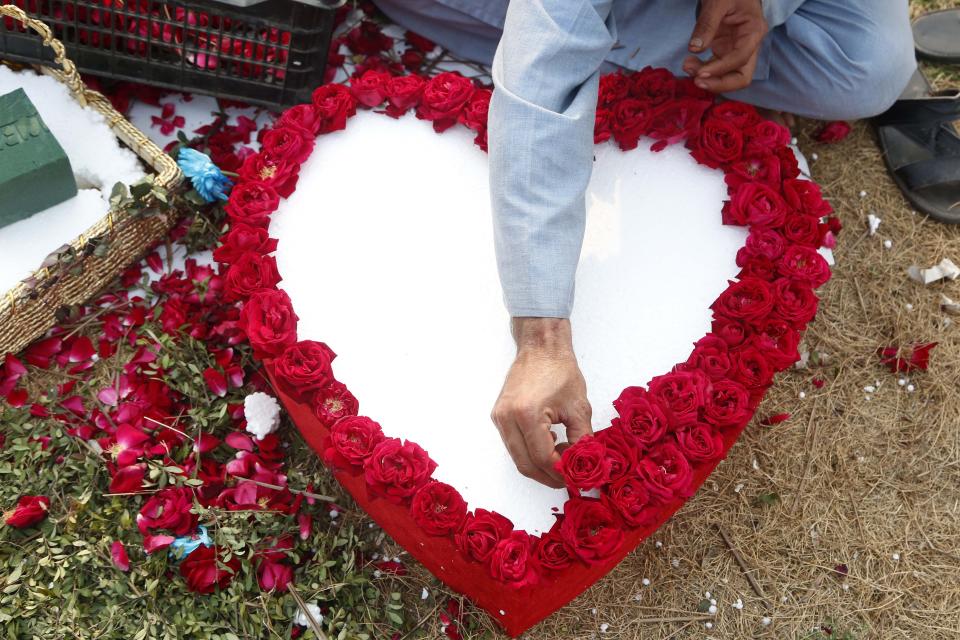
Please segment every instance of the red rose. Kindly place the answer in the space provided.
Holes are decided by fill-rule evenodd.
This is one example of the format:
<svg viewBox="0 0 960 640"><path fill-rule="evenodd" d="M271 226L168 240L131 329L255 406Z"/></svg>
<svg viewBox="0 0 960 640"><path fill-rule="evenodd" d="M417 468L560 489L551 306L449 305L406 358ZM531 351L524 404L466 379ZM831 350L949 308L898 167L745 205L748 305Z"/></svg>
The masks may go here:
<svg viewBox="0 0 960 640"><path fill-rule="evenodd" d="M569 567L575 558L572 550L562 539L558 532L551 531L540 537L536 543L534 552L538 563L541 568L548 571L560 571Z"/></svg>
<svg viewBox="0 0 960 640"><path fill-rule="evenodd" d="M725 101L714 105L710 110L710 117L728 122L739 129L745 130L755 125L761 121L761 118L755 107L742 102L734 101Z"/></svg>
<svg viewBox="0 0 960 640"><path fill-rule="evenodd" d="M652 113L650 105L635 98L626 98L617 102L613 107L613 121L611 127L613 136L622 150L631 150L637 147L640 136L645 135L648 129Z"/></svg>
<svg viewBox="0 0 960 640"><path fill-rule="evenodd" d="M722 380L714 383L707 395L704 408L704 419L710 424L719 428L738 427L746 423L752 414L749 394L744 386L732 380Z"/></svg>
<svg viewBox="0 0 960 640"><path fill-rule="evenodd" d="M606 457L610 467L609 481L613 482L631 471L639 455L636 439L620 427L612 426L596 433L594 437L606 446Z"/></svg>
<svg viewBox="0 0 960 640"><path fill-rule="evenodd" d="M420 76L416 75L392 76L385 86L385 94L388 101L386 113L392 117L397 118L404 114L410 109L415 107L419 104L426 81Z"/></svg>
<svg viewBox="0 0 960 640"><path fill-rule="evenodd" d="M789 129L769 120L762 120L745 131L746 140L745 147L747 155L763 155L775 153L790 144L791 136Z"/></svg>
<svg viewBox="0 0 960 640"><path fill-rule="evenodd" d="M490 573L493 578L514 587L520 587L535 583L538 577L533 543L534 539L524 531L516 530L499 541L490 556L489 565Z"/></svg>
<svg viewBox="0 0 960 640"><path fill-rule="evenodd" d="M431 535L445 535L458 531L467 514L467 505L457 490L448 484L434 481L423 485L414 495L411 505L411 514L414 521L427 533Z"/></svg>
<svg viewBox="0 0 960 640"><path fill-rule="evenodd" d="M796 155L791 147L785 146L775 151L775 155L778 159L780 163L780 174L784 180L797 179L800 175L799 163Z"/></svg>
<svg viewBox="0 0 960 640"><path fill-rule="evenodd" d="M185 579L188 589L196 593L205 594L211 593L217 588L223 589L227 587L240 567L240 562L238 557L234 555L228 562L224 563L216 547L208 547L201 544L180 562L180 574Z"/></svg>
<svg viewBox="0 0 960 640"><path fill-rule="evenodd" d="M656 106L673 99L676 91L676 79L670 71L664 68L653 68L648 66L641 70L628 76L628 91L630 96L641 100L652 106Z"/></svg>
<svg viewBox="0 0 960 640"><path fill-rule="evenodd" d="M776 299L776 314L797 328L802 328L816 316L818 305L818 299L809 283L787 278L782 278L773 283Z"/></svg>
<svg viewBox="0 0 960 640"><path fill-rule="evenodd" d="M740 129L733 124L721 119L707 118L700 129L698 138L689 142L692 157L700 163L711 168L717 169L731 164L740 159L743 149L743 135Z"/></svg>
<svg viewBox="0 0 960 640"><path fill-rule="evenodd" d="M785 321L774 319L764 325L751 338L750 343L758 348L766 357L770 364L778 370L784 370L800 359L798 348L800 337L800 332Z"/></svg>
<svg viewBox="0 0 960 640"><path fill-rule="evenodd" d="M776 156L766 155L766 156L746 158L733 163L727 167L724 179L728 187L728 192L731 192L745 182L757 182L762 183L778 191L782 180L782 166L780 160Z"/></svg>
<svg viewBox="0 0 960 640"><path fill-rule="evenodd" d="M264 134L261 144L261 149L278 157L285 158L289 163L301 164L308 159L314 149L314 139L312 135L305 132L298 127L275 127Z"/></svg>
<svg viewBox="0 0 960 640"><path fill-rule="evenodd" d="M385 439L381 426L370 418L362 416L344 416L334 423L326 440L323 456L324 462L335 467L362 466L366 459L370 457L377 445Z"/></svg>
<svg viewBox="0 0 960 640"><path fill-rule="evenodd" d="M393 39L382 32L381 26L374 22L364 19L346 35L345 44L353 53L372 56L391 49L394 43Z"/></svg>
<svg viewBox="0 0 960 640"><path fill-rule="evenodd" d="M686 362L685 370L691 370L696 369L702 371L711 380L720 380L726 375L731 365L727 343L720 337L708 335L697 342L693 352Z"/></svg>
<svg viewBox="0 0 960 640"><path fill-rule="evenodd" d="M694 423L698 420L699 410L703 405L709 382L703 373L699 371L677 371L653 378L648 385L650 396L656 400L660 406L664 407L670 429L677 429Z"/></svg>
<svg viewBox="0 0 960 640"><path fill-rule="evenodd" d="M594 143L599 144L608 141L612 135L612 130L613 112L609 109L601 107L597 109L595 118L594 137Z"/></svg>
<svg viewBox="0 0 960 640"><path fill-rule="evenodd" d="M758 278L746 277L737 282L733 282L718 298L711 307L717 316L725 316L739 321L756 322L764 320L772 313L776 299L776 295L770 284Z"/></svg>
<svg viewBox="0 0 960 640"><path fill-rule="evenodd" d="M475 90L472 96L458 116L458 121L473 131L480 131L486 129L488 116L489 105L492 94L490 90L481 88Z"/></svg>
<svg viewBox="0 0 960 640"><path fill-rule="evenodd" d="M400 61L404 68L411 72L419 70L425 61L425 57L422 52L411 49L407 49L400 55Z"/></svg>
<svg viewBox="0 0 960 640"><path fill-rule="evenodd" d="M783 224L788 211L788 206L781 196L767 185L756 182L748 182L740 185L731 192L730 200L724 203L722 211L723 224L743 226L747 224L751 225L775 228Z"/></svg>
<svg viewBox="0 0 960 640"><path fill-rule="evenodd" d="M153 494L144 504L137 517L137 524L141 534L146 535L156 529L163 529L170 530L174 535L181 536L191 533L197 528L197 515L190 512L193 505L193 492L187 487L170 487Z"/></svg>
<svg viewBox="0 0 960 640"><path fill-rule="evenodd" d="M653 150L659 150L679 140L696 135L699 130L701 121L705 112L710 105L711 101L699 99L674 99L654 108L651 117L647 135L663 144L653 146Z"/></svg>
<svg viewBox="0 0 960 640"><path fill-rule="evenodd" d="M632 474L623 477L610 485L606 493L606 498L627 525L633 527L645 526L651 524L660 511L643 482L638 476Z"/></svg>
<svg viewBox="0 0 960 640"><path fill-rule="evenodd" d="M427 482L437 465L419 445L410 441L402 442L397 438L387 438L376 446L370 456L364 461L364 475L367 483L372 491L383 496L393 503L401 503L415 493L417 489Z"/></svg>
<svg viewBox="0 0 960 640"><path fill-rule="evenodd" d="M299 129L310 136L315 136L318 134L321 122L321 115L317 108L312 104L302 104L290 108L283 112L277 122L276 127L281 128L294 127Z"/></svg>
<svg viewBox="0 0 960 640"><path fill-rule="evenodd" d="M332 362L337 355L324 343L308 340L304 340L287 347L274 362L274 374L284 390L299 400L305 400L312 391L325 387L333 381Z"/></svg>
<svg viewBox="0 0 960 640"><path fill-rule="evenodd" d="M47 517L50 502L48 497L44 496L25 495L20 497L14 509L3 514L3 518L6 525L18 528L25 528L33 525L43 520Z"/></svg>
<svg viewBox="0 0 960 640"><path fill-rule="evenodd" d="M347 118L355 115L357 103L349 89L339 84L327 84L318 88L313 92L312 101L317 110L319 120L318 133L327 133L344 129L346 125Z"/></svg>
<svg viewBox="0 0 960 640"><path fill-rule="evenodd" d="M357 415L359 408L358 401L345 385L338 381L334 380L327 386L317 391L313 400L313 409L316 416L325 426L329 427L344 416Z"/></svg>
<svg viewBox="0 0 960 640"><path fill-rule="evenodd" d="M748 255L759 255L771 260L775 260L782 255L786 244L782 235L775 230L759 227L753 227L750 231L743 249ZM738 252L738 260L740 255ZM738 266L741 266L738 261Z"/></svg>
<svg viewBox="0 0 960 640"><path fill-rule="evenodd" d="M287 294L281 290L260 290L252 294L244 304L240 316L240 323L258 358L274 357L282 353L286 347L296 342L296 335L298 318L292 308L292 304Z"/></svg>
<svg viewBox="0 0 960 640"><path fill-rule="evenodd" d="M455 124L461 111L473 95L475 87L471 80L453 72L444 72L429 80L423 90L422 100L416 112L418 118L433 122L434 131L441 133Z"/></svg>
<svg viewBox="0 0 960 640"><path fill-rule="evenodd" d="M718 336L731 348L735 347L741 344L749 333L748 327L738 321L728 318L722 316L718 316L712 321L711 334Z"/></svg>
<svg viewBox="0 0 960 640"><path fill-rule="evenodd" d="M233 264L229 267L224 282L225 299L229 301L242 300L250 296L253 292L263 289L273 289L281 279L277 269L275 256L266 256L251 252L244 254Z"/></svg>
<svg viewBox="0 0 960 640"><path fill-rule="evenodd" d="M574 497L565 502L563 512L563 517L559 531L561 537L580 559L589 564L593 564L611 555L622 542L623 532L617 517L606 502L590 498Z"/></svg>
<svg viewBox="0 0 960 640"><path fill-rule="evenodd" d="M483 562L487 560L500 540L509 536L513 529L513 525L511 521L498 513L479 508L467 516L461 529L455 536L455 541L458 548L463 554L476 561Z"/></svg>
<svg viewBox="0 0 960 640"><path fill-rule="evenodd" d="M835 143L843 140L848 136L852 129L851 125L844 121L834 121L826 124L816 133L815 137L818 142L825 143Z"/></svg>
<svg viewBox="0 0 960 640"><path fill-rule="evenodd" d="M737 278L741 279L754 278L769 282L777 278L777 266L775 262L766 257L758 255L750 255L741 249L737 255L737 264L742 267L741 271L737 274Z"/></svg>
<svg viewBox="0 0 960 640"><path fill-rule="evenodd" d="M404 41L415 49L424 53L430 53L435 49L436 45L433 41L417 33L408 30L404 34Z"/></svg>
<svg viewBox="0 0 960 640"><path fill-rule="evenodd" d="M241 179L246 182L257 182L272 188L281 197L286 198L290 196L296 188L299 175L299 165L273 152L264 150L245 159L238 173Z"/></svg>
<svg viewBox="0 0 960 640"><path fill-rule="evenodd" d="M235 223L241 223L256 227L267 227L269 223L269 215L273 213L279 205L279 195L270 185L257 181L246 181L236 185L231 191L229 198L225 206L226 212Z"/></svg>
<svg viewBox="0 0 960 640"><path fill-rule="evenodd" d="M794 244L814 248L820 247L822 239L823 233L818 219L812 216L804 215L796 213L787 216L783 227L783 231L785 238Z"/></svg>
<svg viewBox="0 0 960 640"><path fill-rule="evenodd" d="M355 76L350 79L350 91L356 99L359 104L371 108L381 105L384 101L386 97L386 86L392 75L388 72L370 69L364 72L359 76Z"/></svg>
<svg viewBox="0 0 960 640"><path fill-rule="evenodd" d="M627 387L613 403L618 415L612 422L613 426L621 429L626 433L632 436L634 440L642 450L661 440L668 428L668 422L665 412L656 400L650 396L646 390L641 387Z"/></svg>
<svg viewBox="0 0 960 640"><path fill-rule="evenodd" d="M649 455L638 463L637 472L645 487L653 498L666 502L676 497L687 497L692 494L692 471L689 463L680 450L675 444L667 442L650 451Z"/></svg>
<svg viewBox="0 0 960 640"><path fill-rule="evenodd" d="M802 179L790 179L783 181L782 188L785 199L789 206L804 214L818 219L830 215L833 211L832 206L823 199L820 186L810 180Z"/></svg>
<svg viewBox="0 0 960 640"><path fill-rule="evenodd" d="M556 465L556 469L564 476L567 487L572 491L588 491L602 486L608 481L610 472L610 461L607 456L606 448L602 441L592 436L588 435L583 437L574 444L564 450L560 460Z"/></svg>
<svg viewBox="0 0 960 640"><path fill-rule="evenodd" d="M601 76L599 81L598 98L598 105L605 107L611 107L616 102L626 97L629 89L627 78L623 73L618 71L614 73Z"/></svg>
<svg viewBox="0 0 960 640"><path fill-rule="evenodd" d="M754 346L749 346L741 348L734 352L733 366L730 373L731 378L751 390L761 390L767 387L772 381L774 372L768 357Z"/></svg>
<svg viewBox="0 0 960 640"><path fill-rule="evenodd" d="M779 272L783 275L799 282L808 284L815 288L820 286L827 282L831 276L830 268L827 262L819 252L813 248L793 245L787 249L779 265Z"/></svg>
<svg viewBox="0 0 960 640"><path fill-rule="evenodd" d="M676 433L677 444L686 459L693 462L712 462L721 459L725 453L723 437L708 425L702 423L687 428Z"/></svg>
<svg viewBox="0 0 960 640"><path fill-rule="evenodd" d="M222 237L222 245L214 250L213 257L218 263L231 264L235 262L243 255L247 253L255 253L263 255L271 253L276 250L278 241L269 237L268 231L262 227L256 227L241 223L232 223L228 233Z"/></svg>

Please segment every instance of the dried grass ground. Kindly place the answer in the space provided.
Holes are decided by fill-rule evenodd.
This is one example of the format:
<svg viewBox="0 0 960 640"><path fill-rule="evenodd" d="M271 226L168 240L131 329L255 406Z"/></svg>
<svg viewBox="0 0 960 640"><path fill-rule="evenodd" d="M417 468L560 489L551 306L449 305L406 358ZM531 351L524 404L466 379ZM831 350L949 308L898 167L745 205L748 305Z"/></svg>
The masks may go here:
<svg viewBox="0 0 960 640"><path fill-rule="evenodd" d="M928 266L947 256L960 263L960 228L941 225L913 212L887 175L870 127L859 122L847 140L831 146L812 141L817 123L803 123L797 133L812 170L844 222L833 280L825 287L818 317L800 349L825 354L823 364L782 374L760 408L758 418L787 411L793 417L771 428L754 422L700 492L665 527L622 562L617 569L549 619L525 634L526 638L693 638L960 638L960 318L950 319L939 307L940 292L960 300L960 281L924 287L908 280L904 271L912 264ZM910 376L913 393L877 361L877 346L937 340L929 371ZM415 636L443 638L433 597L420 602L420 585L442 592L442 587L419 567L405 581L422 623ZM709 630L696 610L707 591L719 602ZM955 69L925 65L928 75L939 85L960 81ZM724 529L765 598L758 596L718 531ZM468 637L499 637L491 622L478 613ZM875 236L866 234L866 216L871 211L884 220ZM958 6L937 0L913 4L913 10ZM826 380L822 389L814 388L813 378ZM840 564L849 568L845 577L835 570ZM731 606L741 598L742 610Z"/></svg>

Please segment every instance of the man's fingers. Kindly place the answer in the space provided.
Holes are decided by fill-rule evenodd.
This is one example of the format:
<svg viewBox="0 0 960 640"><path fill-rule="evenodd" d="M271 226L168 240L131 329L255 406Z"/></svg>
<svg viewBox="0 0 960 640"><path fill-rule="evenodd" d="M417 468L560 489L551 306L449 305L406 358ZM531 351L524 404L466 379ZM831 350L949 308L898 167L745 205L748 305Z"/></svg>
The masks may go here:
<svg viewBox="0 0 960 640"><path fill-rule="evenodd" d="M682 67L684 72L691 76L694 76L704 64L698 57L690 55L684 59Z"/></svg>
<svg viewBox="0 0 960 640"><path fill-rule="evenodd" d="M709 48L728 10L728 2L720 0L703 4L689 43L689 51L699 53Z"/></svg>
<svg viewBox="0 0 960 640"><path fill-rule="evenodd" d="M553 488L563 488L563 483L553 476L547 473L531 460L526 440L519 426L510 417L503 420L503 424L495 419L502 439L518 470L523 475Z"/></svg>
<svg viewBox="0 0 960 640"><path fill-rule="evenodd" d="M749 86L752 80L757 61L757 56L755 55L748 60L746 65L719 77L695 78L695 84L701 88L716 93L725 93L735 91Z"/></svg>
<svg viewBox="0 0 960 640"><path fill-rule="evenodd" d="M743 41L738 41L732 49L724 54L716 56L700 67L696 74L698 78L720 77L745 67L756 53L756 46L759 42L759 38L751 35L746 37Z"/></svg>
<svg viewBox="0 0 960 640"><path fill-rule="evenodd" d="M588 402L584 401L579 405L571 410L563 422L566 428L567 439L570 444L574 444L581 438L592 433L591 419L592 415L592 409Z"/></svg>
<svg viewBox="0 0 960 640"><path fill-rule="evenodd" d="M552 479L553 483L547 483L551 486L563 487L562 476L556 471L555 466L560 457L556 450L554 440L551 436L550 421L544 415L539 418L532 414L521 416L518 425L525 441L528 454L531 462Z"/></svg>

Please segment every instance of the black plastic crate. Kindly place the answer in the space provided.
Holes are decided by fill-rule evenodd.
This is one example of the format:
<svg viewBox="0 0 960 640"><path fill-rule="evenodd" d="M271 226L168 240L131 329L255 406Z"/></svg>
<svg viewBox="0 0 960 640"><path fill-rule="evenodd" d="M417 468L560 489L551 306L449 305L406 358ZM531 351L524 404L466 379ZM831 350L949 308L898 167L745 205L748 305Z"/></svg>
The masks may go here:
<svg viewBox="0 0 960 640"><path fill-rule="evenodd" d="M126 80L278 108L309 101L312 90L322 84L334 21L334 7L344 3L329 0L321 7L294 0L270 0L248 7L237 7L211 0L15 0L3 4L13 4L47 23L66 47L67 53L81 72L114 79ZM0 21L0 59L31 63L52 63L52 55L36 35L10 19Z"/></svg>

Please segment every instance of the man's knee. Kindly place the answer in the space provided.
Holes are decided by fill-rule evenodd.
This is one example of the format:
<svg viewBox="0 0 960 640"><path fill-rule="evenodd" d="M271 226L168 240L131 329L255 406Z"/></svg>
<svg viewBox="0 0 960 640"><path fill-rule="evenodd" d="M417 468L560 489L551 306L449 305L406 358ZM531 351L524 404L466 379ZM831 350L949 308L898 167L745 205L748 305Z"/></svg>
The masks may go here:
<svg viewBox="0 0 960 640"><path fill-rule="evenodd" d="M916 68L915 57L912 48L906 51L875 50L864 57L851 60L852 64L845 69L839 70L840 76L834 85L837 95L833 96L833 102L843 113L837 114L836 119L846 119L851 120L872 117L884 112L896 101L908 83Z"/></svg>

